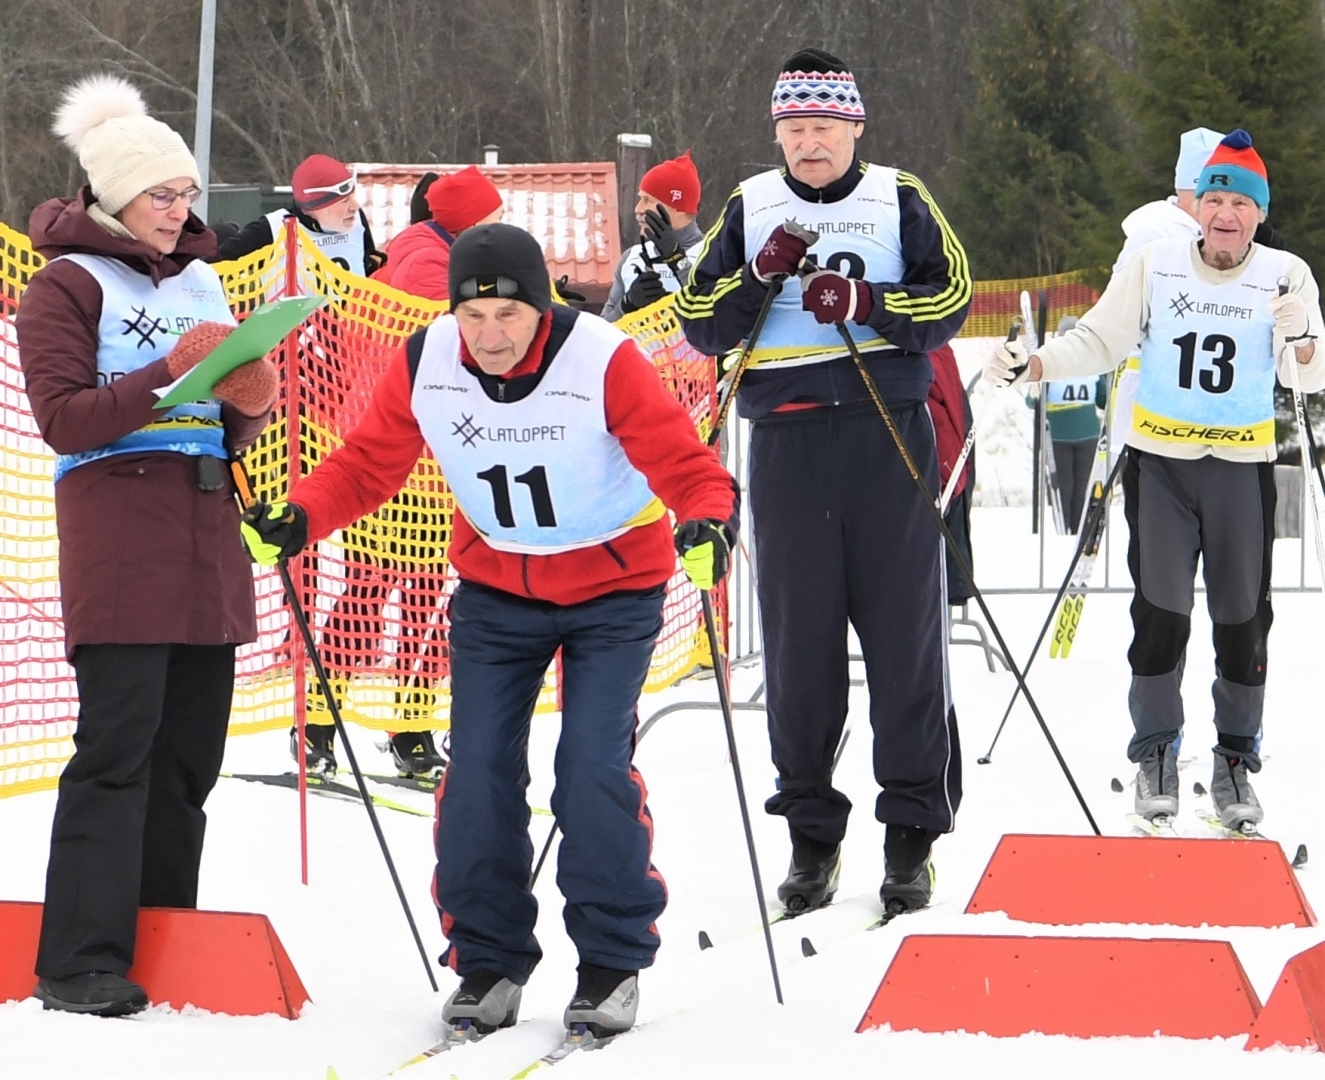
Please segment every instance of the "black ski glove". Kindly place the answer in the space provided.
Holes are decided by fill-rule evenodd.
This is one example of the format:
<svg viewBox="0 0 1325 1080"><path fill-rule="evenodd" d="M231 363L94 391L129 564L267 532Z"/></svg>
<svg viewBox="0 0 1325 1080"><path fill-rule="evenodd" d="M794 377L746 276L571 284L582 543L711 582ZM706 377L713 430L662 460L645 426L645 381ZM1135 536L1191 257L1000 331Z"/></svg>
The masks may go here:
<svg viewBox="0 0 1325 1080"><path fill-rule="evenodd" d="M659 253L659 260L670 265L684 258L685 253L677 231L673 225L666 207L660 204L657 208L646 211L642 239L651 241Z"/></svg>
<svg viewBox="0 0 1325 1080"><path fill-rule="evenodd" d="M623 311L632 312L653 304L667 295L667 289L663 286L659 273L655 271L640 272L627 291L623 303Z"/></svg>
<svg viewBox="0 0 1325 1080"><path fill-rule="evenodd" d="M568 288L568 275L564 275L555 282L557 294L564 300L583 303L588 301L586 295Z"/></svg>

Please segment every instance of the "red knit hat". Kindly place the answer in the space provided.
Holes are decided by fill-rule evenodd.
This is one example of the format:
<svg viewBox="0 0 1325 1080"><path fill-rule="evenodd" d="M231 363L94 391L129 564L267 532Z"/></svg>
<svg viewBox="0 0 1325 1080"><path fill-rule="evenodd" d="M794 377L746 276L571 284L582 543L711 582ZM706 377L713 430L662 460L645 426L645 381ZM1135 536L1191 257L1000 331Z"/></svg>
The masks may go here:
<svg viewBox="0 0 1325 1080"><path fill-rule="evenodd" d="M291 181L294 203L305 212L328 206L352 193L355 186L355 174L344 164L324 154L312 154L295 168Z"/></svg>
<svg viewBox="0 0 1325 1080"><path fill-rule="evenodd" d="M697 214L701 193L701 182L688 148L681 156L660 163L646 172L640 182L639 189L664 205L690 215Z"/></svg>
<svg viewBox="0 0 1325 1080"><path fill-rule="evenodd" d="M426 200L434 221L454 236L478 223L494 211L502 207L502 198L497 188L476 166L472 165L460 171L440 177L427 189Z"/></svg>

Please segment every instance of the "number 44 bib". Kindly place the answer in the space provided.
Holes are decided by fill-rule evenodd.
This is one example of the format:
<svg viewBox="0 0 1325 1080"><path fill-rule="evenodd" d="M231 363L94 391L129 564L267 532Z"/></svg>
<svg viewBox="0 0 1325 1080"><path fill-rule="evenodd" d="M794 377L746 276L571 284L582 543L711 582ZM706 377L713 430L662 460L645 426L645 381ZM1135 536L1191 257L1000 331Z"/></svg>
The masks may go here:
<svg viewBox="0 0 1325 1080"><path fill-rule="evenodd" d="M1149 273L1150 321L1141 350L1140 375L1132 417L1132 431L1149 440L1233 446L1268 446L1274 443L1274 391L1273 318L1267 305L1288 265L1287 253L1256 246L1241 277L1221 284L1210 284L1197 277L1189 240L1165 240L1152 245Z"/></svg>

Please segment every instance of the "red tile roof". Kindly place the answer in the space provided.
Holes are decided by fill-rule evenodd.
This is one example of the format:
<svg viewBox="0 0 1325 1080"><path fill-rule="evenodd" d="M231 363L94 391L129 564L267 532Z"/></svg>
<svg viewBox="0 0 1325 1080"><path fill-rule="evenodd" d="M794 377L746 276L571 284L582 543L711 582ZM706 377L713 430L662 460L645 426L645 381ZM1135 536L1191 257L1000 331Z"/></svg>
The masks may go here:
<svg viewBox="0 0 1325 1080"><path fill-rule="evenodd" d="M504 164L480 167L503 195L504 221L524 228L540 241L552 276L566 275L572 283L610 285L620 254L616 168L613 162L541 164ZM467 167L463 165L385 164L356 164L361 199L378 243L383 244L409 224L409 199L418 181L428 170L444 174Z"/></svg>

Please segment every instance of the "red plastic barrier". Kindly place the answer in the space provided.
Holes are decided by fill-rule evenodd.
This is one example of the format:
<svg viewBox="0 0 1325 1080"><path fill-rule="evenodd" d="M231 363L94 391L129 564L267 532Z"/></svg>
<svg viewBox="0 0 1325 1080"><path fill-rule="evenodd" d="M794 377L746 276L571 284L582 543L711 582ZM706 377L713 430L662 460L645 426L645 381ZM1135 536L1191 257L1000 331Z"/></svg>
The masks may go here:
<svg viewBox="0 0 1325 1080"><path fill-rule="evenodd" d="M1268 1001L1253 1026L1245 1050L1256 1050L1278 1045L1325 1049L1325 942L1290 958L1276 983Z"/></svg>
<svg viewBox="0 0 1325 1080"><path fill-rule="evenodd" d="M1029 835L1007 835L999 841L965 912L1003 911L1012 919L1045 924L1068 925L1108 923L1190 926L1314 926L1317 920L1279 844L1263 840Z"/></svg>
<svg viewBox="0 0 1325 1080"><path fill-rule="evenodd" d="M1248 1031L1261 1005L1229 943L1200 940L912 935L903 940L856 1031L888 1025L894 1030L985 1032L990 1036L1013 1037L1032 1032L1087 1037L1168 1035L1196 1039L1233 1036ZM1138 992L1143 987L1162 985L1163 993Z"/></svg>
<svg viewBox="0 0 1325 1080"><path fill-rule="evenodd" d="M293 1020L310 998L266 915L159 908L140 909L135 962L127 977L142 985L152 1003L181 1008L188 1004L207 1011L236 1015L278 1014ZM0 901L0 1002L30 998L36 986L35 965L42 909L40 903Z"/></svg>

